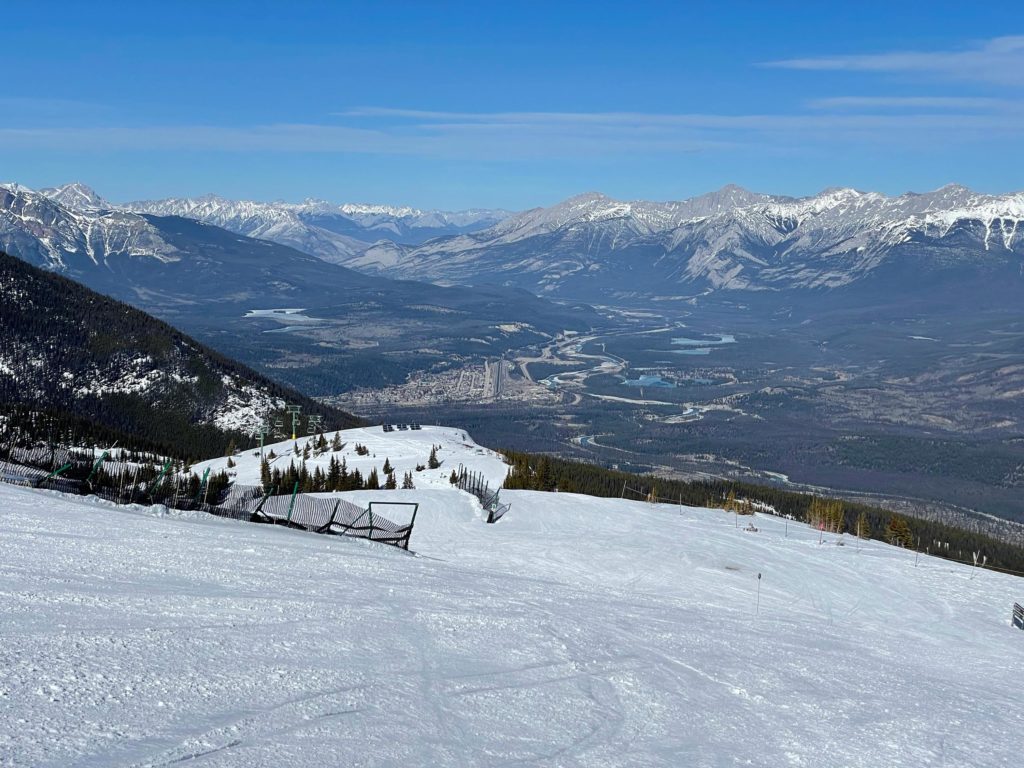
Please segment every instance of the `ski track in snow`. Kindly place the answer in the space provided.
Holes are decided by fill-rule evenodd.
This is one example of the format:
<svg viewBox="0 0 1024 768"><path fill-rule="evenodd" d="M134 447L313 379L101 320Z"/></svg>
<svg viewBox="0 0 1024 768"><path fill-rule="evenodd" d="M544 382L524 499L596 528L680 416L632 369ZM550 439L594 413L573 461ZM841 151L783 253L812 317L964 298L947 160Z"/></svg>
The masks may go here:
<svg viewBox="0 0 1024 768"><path fill-rule="evenodd" d="M501 493L513 509L498 525L484 525L474 498L445 485L453 461L502 477L503 468L454 429L383 435L377 428L344 432L348 451L358 440L394 463L424 461L431 442L444 442L441 470L416 474L418 490L344 494L350 499L413 500L422 503L411 545L421 557L373 544L182 513L158 513L6 486L0 496L0 766L140 767L145 766L734 766L1006 766L1018 764L1024 713L1019 674L1024 667L1024 634L1009 625L1010 605L1024 597L1024 580L922 556L874 542L818 545L818 531L761 514L755 518L760 533L747 533L722 511L523 491ZM238 458L241 478L258 462L247 452ZM758 572L762 574L759 616L754 615Z"/></svg>

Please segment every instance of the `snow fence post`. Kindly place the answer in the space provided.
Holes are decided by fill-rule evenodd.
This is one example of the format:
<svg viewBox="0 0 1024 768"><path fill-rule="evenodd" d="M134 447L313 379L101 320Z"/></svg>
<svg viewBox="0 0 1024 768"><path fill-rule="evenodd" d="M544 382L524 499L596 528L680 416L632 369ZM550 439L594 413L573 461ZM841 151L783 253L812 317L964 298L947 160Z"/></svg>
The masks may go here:
<svg viewBox="0 0 1024 768"><path fill-rule="evenodd" d="M39 488L44 483L51 479L55 478L68 469L72 467L72 463L68 462L59 468L54 470L42 479L36 482L34 487Z"/></svg>
<svg viewBox="0 0 1024 768"><path fill-rule="evenodd" d="M286 522L290 523L295 502L299 485L299 481L297 480L294 485L292 494L287 515Z"/></svg>
<svg viewBox="0 0 1024 768"><path fill-rule="evenodd" d="M203 497L203 503L205 503L205 492L210 471L210 467L207 467L202 478L199 488L193 502L195 504L199 504L200 495Z"/></svg>
<svg viewBox="0 0 1024 768"><path fill-rule="evenodd" d="M89 474L85 481L84 485L89 485L92 478L99 468L103 463L108 456L108 452L104 451L101 455L96 461L93 465L92 469Z"/></svg>

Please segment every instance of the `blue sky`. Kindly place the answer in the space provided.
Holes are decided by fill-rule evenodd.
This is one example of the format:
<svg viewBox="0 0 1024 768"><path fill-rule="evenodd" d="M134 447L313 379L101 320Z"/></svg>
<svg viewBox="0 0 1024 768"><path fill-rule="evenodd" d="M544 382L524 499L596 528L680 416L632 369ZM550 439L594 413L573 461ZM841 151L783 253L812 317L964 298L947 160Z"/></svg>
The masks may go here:
<svg viewBox="0 0 1024 768"><path fill-rule="evenodd" d="M966 3L681 2L669 3L391 3L221 2L18 3L4 9L4 74L0 81L0 178L38 187L81 179L113 201L217 192L234 198L299 200L306 197L448 208L536 206L594 189L624 199L680 199L733 183L760 191L801 195L840 185L887 192L922 191L955 181L989 193L1024 189L1024 24L1017 3L988 3L982 12Z"/></svg>

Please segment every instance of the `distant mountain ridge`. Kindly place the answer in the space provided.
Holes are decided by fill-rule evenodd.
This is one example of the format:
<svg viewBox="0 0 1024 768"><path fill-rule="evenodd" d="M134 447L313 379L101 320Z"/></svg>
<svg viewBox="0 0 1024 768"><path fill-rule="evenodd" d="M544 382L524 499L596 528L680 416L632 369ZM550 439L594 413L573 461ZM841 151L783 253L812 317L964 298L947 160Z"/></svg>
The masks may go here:
<svg viewBox="0 0 1024 768"><path fill-rule="evenodd" d="M912 290L918 282L946 285L957 279L983 285L996 280L1002 290L1022 277L1024 246L1024 193L984 195L954 184L929 192L893 196L838 187L802 198L756 193L733 185L679 202L619 201L598 193L583 194L554 205L511 214L506 211L474 210L454 213L385 206L328 203L311 199L299 204L235 201L215 196L111 205L86 186L74 184L38 192L16 186L0 187L0 246L62 264L67 257L96 259L99 252L175 260L175 246L139 222L135 214L184 217L282 245L369 274L445 284L503 284L564 298L595 300L642 296L695 295L706 292L817 292L858 287ZM9 222L20 215L21 231Z"/></svg>
<svg viewBox="0 0 1024 768"><path fill-rule="evenodd" d="M435 237L466 233L491 226L512 214L503 210L425 211L409 207L351 204L336 205L322 200L308 199L301 204L230 200L213 194L195 198L172 198L154 201L138 201L119 206L122 210L160 216L181 216L224 228L237 233L268 240L293 247L328 261L340 262L364 250L370 244L385 239L414 246Z"/></svg>
<svg viewBox="0 0 1024 768"><path fill-rule="evenodd" d="M512 214L508 210L476 209L461 211L420 210L416 208L346 203L337 205L322 200L308 199L301 203L267 202L232 200L213 194L192 198L172 198L116 204L106 200L86 184L75 182L56 187L33 190L18 184L1 184L0 189L31 200L28 219L35 219L37 212L47 209L40 198L49 199L69 213L99 218L95 236L114 245L113 252L140 255L148 251L162 252L161 244L155 242L141 243L135 248L128 242L138 234L123 231L126 221L130 230L132 220L122 214L178 216L213 225L245 236L263 239L298 249L324 260L340 263L363 251L371 244L384 239L414 246L435 237L465 233L488 227ZM72 244L68 238L58 238L51 252L51 259L59 260L58 250L76 247L87 253L95 251L87 236ZM47 222L59 217L59 212L43 211L40 221ZM12 210L8 200L0 202L0 209ZM0 238L5 227L0 220Z"/></svg>
<svg viewBox="0 0 1024 768"><path fill-rule="evenodd" d="M360 271L386 273L397 271L417 279L446 280L457 274L468 280L498 280L541 292L590 298L596 294L637 291L659 295L710 290L765 291L844 288L890 268L901 271L909 266L926 274L956 268L1019 268L1024 250L1024 194L982 195L954 184L931 192L893 197L849 189L830 189L812 197L796 198L753 193L734 186L679 202L618 201L596 193L577 196L549 208L533 209L510 217L485 230L431 241L416 247L381 242L344 262Z"/></svg>

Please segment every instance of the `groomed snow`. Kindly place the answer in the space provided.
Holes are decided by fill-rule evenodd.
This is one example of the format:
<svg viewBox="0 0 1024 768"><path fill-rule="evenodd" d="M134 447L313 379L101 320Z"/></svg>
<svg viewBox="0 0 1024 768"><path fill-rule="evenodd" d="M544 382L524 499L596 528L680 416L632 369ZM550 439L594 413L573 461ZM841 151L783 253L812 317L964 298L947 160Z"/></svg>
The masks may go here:
<svg viewBox="0 0 1024 768"><path fill-rule="evenodd" d="M486 526L472 497L449 488L346 494L357 500L415 500L422 504L411 544L419 557L378 545L200 516L124 508L0 485L0 765L6 766L463 766L490 765L599 766L1018 766L1024 725L1020 673L1024 666L1024 632L1010 628L1010 604L1024 597L1024 580L925 557L874 542L819 545L815 531L758 514L759 533L743 532L726 513L563 494L504 492L513 509L499 524ZM762 573L759 615L755 615L757 572Z"/></svg>

